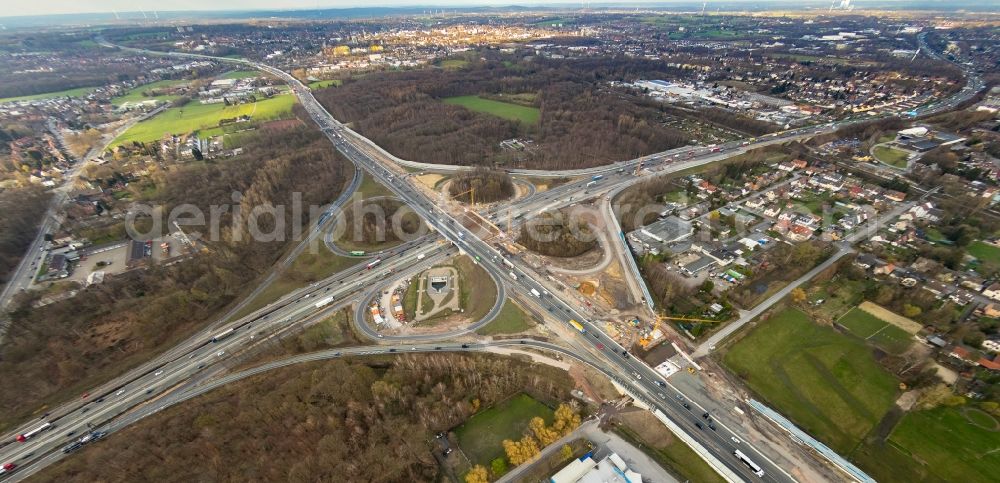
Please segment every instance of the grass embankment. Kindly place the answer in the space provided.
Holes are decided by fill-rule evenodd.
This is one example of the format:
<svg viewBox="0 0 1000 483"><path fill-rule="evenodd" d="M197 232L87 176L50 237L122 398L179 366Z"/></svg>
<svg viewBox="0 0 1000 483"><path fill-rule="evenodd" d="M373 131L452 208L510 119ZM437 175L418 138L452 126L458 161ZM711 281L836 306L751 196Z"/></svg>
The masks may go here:
<svg viewBox="0 0 1000 483"><path fill-rule="evenodd" d="M112 146L119 145L135 141L146 142L158 140L167 134L189 134L218 128L221 120L248 116L255 121L275 119L291 115L292 106L296 103L295 97L289 94L281 94L268 99L262 99L257 102L227 106L223 103L211 104L203 104L193 101L181 107L172 107L153 117L136 124L113 141Z"/></svg>
<svg viewBox="0 0 1000 483"><path fill-rule="evenodd" d="M726 365L746 381L764 401L794 421L804 430L845 456L853 450L891 408L898 393L898 382L878 365L863 342L845 336L828 327L817 325L798 309L786 309L763 322L725 353L723 358Z"/></svg>
<svg viewBox="0 0 1000 483"><path fill-rule="evenodd" d="M479 321L491 310L496 301L497 291L496 287L488 273L477 264L468 256L463 255L455 258L450 262L437 265L437 267L451 267L457 270L459 306L465 319L471 322ZM441 311L428 318L421 321L418 325L427 326L432 326L444 319L457 313L455 310L449 308ZM422 298L421 313L426 313L433 309L433 303L425 293ZM454 290L443 298L440 304L445 305L451 302ZM515 316L508 313L510 317L505 324L516 323Z"/></svg>
<svg viewBox="0 0 1000 483"><path fill-rule="evenodd" d="M533 125L537 123L540 117L540 110L537 108L524 106L487 99L476 96L457 96L443 99L444 103L460 106L473 111L485 113L509 120L518 121L528 125Z"/></svg>
<svg viewBox="0 0 1000 483"><path fill-rule="evenodd" d="M485 326L476 331L479 335L484 335L513 334L523 332L532 328L535 324L528 314L515 304L508 300L504 304L501 310L495 319Z"/></svg>
<svg viewBox="0 0 1000 483"><path fill-rule="evenodd" d="M316 253L309 253L308 249L297 257L289 267L284 271L264 290L233 316L232 321L245 316L277 300L282 296L294 290L337 273L357 264L362 263L363 259L337 256L324 247L319 247Z"/></svg>
<svg viewBox="0 0 1000 483"><path fill-rule="evenodd" d="M60 91L38 94L4 98L0 99L0 103L50 99L62 97L83 97L97 89L95 87L80 87L82 88L77 88Z"/></svg>
<svg viewBox="0 0 1000 483"><path fill-rule="evenodd" d="M547 425L552 423L554 411L540 402L525 394L519 394L490 408L480 412L470 418L463 424L454 430L461 449L469 459L473 466L479 464L488 467L493 459L505 457L502 441L506 439L519 440L527 429L529 421L535 417L542 417Z"/></svg>
<svg viewBox="0 0 1000 483"><path fill-rule="evenodd" d="M859 449L853 456L870 475L880 481L926 481L985 482L996 481L996 475L1000 474L1000 432L997 419L978 409L967 407L940 407L934 409L912 412L905 415L892 432L884 444L867 444Z"/></svg>
<svg viewBox="0 0 1000 483"><path fill-rule="evenodd" d="M672 435L668 429L648 411L634 411L617 416L625 424L616 428L619 435L647 454L663 467L675 475L680 476L681 480L701 482L721 482L725 481L687 445Z"/></svg>

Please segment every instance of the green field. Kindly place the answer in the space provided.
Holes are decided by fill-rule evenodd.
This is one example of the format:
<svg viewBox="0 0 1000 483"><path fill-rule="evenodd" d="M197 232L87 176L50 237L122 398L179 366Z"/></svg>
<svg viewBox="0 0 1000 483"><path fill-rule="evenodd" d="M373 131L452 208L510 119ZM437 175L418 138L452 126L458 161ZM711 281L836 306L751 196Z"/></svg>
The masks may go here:
<svg viewBox="0 0 1000 483"><path fill-rule="evenodd" d="M444 59L439 62L440 67L446 70L456 70L461 69L469 65L469 61L462 59Z"/></svg>
<svg viewBox="0 0 1000 483"><path fill-rule="evenodd" d="M112 145L118 145L135 141L145 142L159 140L166 134L184 134L217 128L221 119L248 115L254 120L267 120L289 116L296 97L288 94L282 94L250 104L241 104L234 106L226 106L222 103L212 104L189 103L182 107L172 107L150 119L137 123L113 141Z"/></svg>
<svg viewBox="0 0 1000 483"><path fill-rule="evenodd" d="M873 149L873 153L878 160L886 164L899 168L906 168L907 164L907 159L909 155L907 152L886 146L877 146Z"/></svg>
<svg viewBox="0 0 1000 483"><path fill-rule="evenodd" d="M338 86L342 85L342 80L336 79L326 80L314 81L307 84L310 89L321 89L326 88L332 86Z"/></svg>
<svg viewBox="0 0 1000 483"><path fill-rule="evenodd" d="M881 481L909 481L987 482L996 481L996 475L1000 474L1000 429L995 418L981 411L967 407L939 407L934 409L913 412L905 415L889 436L885 445L870 444L860 448L856 455L858 462L864 465L871 476ZM984 428L992 421L993 430Z"/></svg>
<svg viewBox="0 0 1000 483"><path fill-rule="evenodd" d="M861 342L814 323L802 312L796 309L786 309L759 325L724 355L724 362L732 371L746 380L752 389L774 408L794 421L804 430L842 454L849 454L891 408L897 396L898 384L894 378L877 365L868 347Z"/></svg>
<svg viewBox="0 0 1000 483"><path fill-rule="evenodd" d="M1000 247L995 246L981 241L975 241L968 246L967 249L968 254L973 256L980 261L989 262L1000 263Z"/></svg>
<svg viewBox="0 0 1000 483"><path fill-rule="evenodd" d="M264 73L257 71L230 71L219 76L218 79L240 79L256 77L261 77L265 75Z"/></svg>
<svg viewBox="0 0 1000 483"><path fill-rule="evenodd" d="M77 88L54 92L31 95L6 98L0 99L0 103L34 100L49 99L61 97L82 97L97 89L94 87L83 87L81 88Z"/></svg>
<svg viewBox="0 0 1000 483"><path fill-rule="evenodd" d="M529 107L486 99L481 98L477 96L458 96L443 99L444 103L461 106L472 111L485 113L510 120L518 121L532 126L538 122L540 115L540 109L533 107Z"/></svg>
<svg viewBox="0 0 1000 483"><path fill-rule="evenodd" d="M170 101L175 99L179 96L167 95L152 96L148 97L143 95L143 92L147 92L159 89L172 87L186 82L182 80L162 80L136 87L130 90L124 95L116 97L111 100L112 105L119 106L128 103L136 103L151 100L157 100Z"/></svg>
<svg viewBox="0 0 1000 483"><path fill-rule="evenodd" d="M548 425L552 422L554 411L540 402L524 394L519 394L493 407L476 414L455 430L460 448L473 464L481 464L487 467L494 458L506 457L501 442L506 439L517 440L521 438L528 426L529 421L534 417L542 417Z"/></svg>
<svg viewBox="0 0 1000 483"><path fill-rule="evenodd" d="M853 308L837 321L853 334L872 343L887 352L898 355L906 351L912 343L913 339L908 333L896 326L880 319L873 315L858 308Z"/></svg>
<svg viewBox="0 0 1000 483"><path fill-rule="evenodd" d="M496 318L485 326L477 331L478 334L483 335L512 334L522 332L527 330L534 326L534 323L529 316L525 313L516 305L509 301L506 301Z"/></svg>

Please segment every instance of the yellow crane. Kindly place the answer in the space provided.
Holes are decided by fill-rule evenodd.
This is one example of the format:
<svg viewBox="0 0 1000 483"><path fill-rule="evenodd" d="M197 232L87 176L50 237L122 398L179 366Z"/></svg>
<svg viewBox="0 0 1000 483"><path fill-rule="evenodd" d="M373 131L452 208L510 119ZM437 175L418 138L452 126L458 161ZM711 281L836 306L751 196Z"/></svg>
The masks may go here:
<svg viewBox="0 0 1000 483"><path fill-rule="evenodd" d="M466 194L470 194L470 203L471 205L475 205L474 197L475 187L464 192L456 194L457 195L452 196L452 199L458 200L460 197Z"/></svg>
<svg viewBox="0 0 1000 483"><path fill-rule="evenodd" d="M660 325L663 320L675 320L705 323L718 323L722 321L682 316L671 316L660 314L654 323L653 331L660 330ZM651 340L648 336L640 337L639 344L645 349L651 341Z"/></svg>

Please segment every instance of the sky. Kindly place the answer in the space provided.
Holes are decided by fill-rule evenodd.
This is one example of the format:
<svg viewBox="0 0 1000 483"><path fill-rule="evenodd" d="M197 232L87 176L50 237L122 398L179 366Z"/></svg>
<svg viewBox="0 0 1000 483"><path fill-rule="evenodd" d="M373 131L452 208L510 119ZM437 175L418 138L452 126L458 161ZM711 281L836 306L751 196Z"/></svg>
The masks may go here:
<svg viewBox="0 0 1000 483"><path fill-rule="evenodd" d="M38 1L6 0L1 2L0 16L14 16L133 11L143 10L147 12L160 11L223 10L253 10L264 9L273 10L286 9L333 8L434 5L501 5L519 3L524 1L484 0L377 0L373 2L361 0L42 0ZM543 0L533 3L547 3Z"/></svg>
<svg viewBox="0 0 1000 483"><path fill-rule="evenodd" d="M0 11L0 17L61 14L139 11L151 12L156 11L226 10L291 9L373 7L425 6L501 6L510 5L581 4L586 0L386 0L367 1L363 0L39 0L35 1L15 0L2 0L3 7ZM622 3L646 3L653 0L599 0L601 4ZM671 3L679 0L654 0L659 3Z"/></svg>

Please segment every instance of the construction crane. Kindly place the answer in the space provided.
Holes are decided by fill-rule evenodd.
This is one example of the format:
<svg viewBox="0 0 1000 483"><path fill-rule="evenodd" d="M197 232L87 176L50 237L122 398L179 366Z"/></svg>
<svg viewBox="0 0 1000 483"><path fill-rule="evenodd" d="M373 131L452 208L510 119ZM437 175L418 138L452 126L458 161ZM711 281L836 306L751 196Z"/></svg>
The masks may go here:
<svg viewBox="0 0 1000 483"><path fill-rule="evenodd" d="M690 321L704 323L718 323L723 321L709 319L705 319L689 317L672 316L668 316L660 315L658 317L657 324L663 320L677 320Z"/></svg>
<svg viewBox="0 0 1000 483"><path fill-rule="evenodd" d="M661 321L668 320L675 320L705 323L717 323L722 322L717 320L680 316L670 316L661 314L657 316L657 318L653 325L653 329L650 334L660 329ZM646 349L652 340L649 336L642 336L639 341L640 346Z"/></svg>
<svg viewBox="0 0 1000 483"><path fill-rule="evenodd" d="M457 200L462 196L466 194L470 194L470 203L471 205L475 205L474 196L475 188L473 188L466 191L452 196L453 199Z"/></svg>

